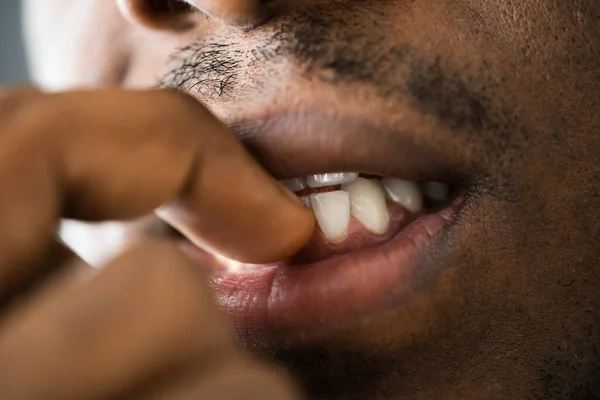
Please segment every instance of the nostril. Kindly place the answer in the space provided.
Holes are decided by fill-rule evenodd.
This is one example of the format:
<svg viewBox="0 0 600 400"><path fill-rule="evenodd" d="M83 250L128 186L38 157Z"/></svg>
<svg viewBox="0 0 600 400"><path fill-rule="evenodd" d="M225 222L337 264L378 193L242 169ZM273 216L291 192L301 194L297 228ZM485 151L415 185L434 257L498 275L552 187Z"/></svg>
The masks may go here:
<svg viewBox="0 0 600 400"><path fill-rule="evenodd" d="M177 0L145 0L144 3L146 3L149 11L158 14L176 14L184 12L188 12L192 10L190 5L185 2Z"/></svg>
<svg viewBox="0 0 600 400"><path fill-rule="evenodd" d="M190 28L194 26L194 15L198 10L183 0L117 0L123 15L133 23L150 29L182 31Z"/></svg>

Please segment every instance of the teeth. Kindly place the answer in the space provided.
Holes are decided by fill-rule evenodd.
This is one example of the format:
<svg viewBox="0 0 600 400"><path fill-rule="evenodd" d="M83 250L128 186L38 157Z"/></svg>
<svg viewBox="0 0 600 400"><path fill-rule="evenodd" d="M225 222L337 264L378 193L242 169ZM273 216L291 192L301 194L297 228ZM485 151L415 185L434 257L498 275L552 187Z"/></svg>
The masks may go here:
<svg viewBox="0 0 600 400"><path fill-rule="evenodd" d="M298 192L308 187L307 182L305 178L292 178L294 179L290 179L282 180L281 183L293 192Z"/></svg>
<svg viewBox="0 0 600 400"><path fill-rule="evenodd" d="M421 189L417 183L410 181L392 178L384 178L381 182L389 198L393 201L400 204L413 213L418 213L422 211L423 207L423 194Z"/></svg>
<svg viewBox="0 0 600 400"><path fill-rule="evenodd" d="M443 203L448 201L451 193L450 185L440 182L429 182L419 183L393 178L372 179L358 178L359 173L351 172L316 174L298 178L282 180L282 184L293 192L300 192L308 188L318 188L341 185L342 190L318 193L307 196L299 197L303 204L313 212L324 238L330 241L339 241L343 239L349 224L351 215L357 219L365 229L375 234L381 235L387 232L390 221L387 205L387 199L400 204L412 213L420 213L424 207L424 197L434 203Z"/></svg>
<svg viewBox="0 0 600 400"><path fill-rule="evenodd" d="M373 233L380 235L387 231L389 223L385 194L383 189L379 181L361 178L349 184L345 184L342 188L349 194L351 205L351 214L367 229Z"/></svg>
<svg viewBox="0 0 600 400"><path fill-rule="evenodd" d="M304 197L300 197L300 199L305 206L310 209L311 207L312 209L311 203L310 196L302 196Z"/></svg>
<svg viewBox="0 0 600 400"><path fill-rule="evenodd" d="M319 174L311 175L307 176L307 182L309 187L314 188L338 185L349 183L355 181L358 177L358 173L350 172L342 172L338 173L331 173Z"/></svg>
<svg viewBox="0 0 600 400"><path fill-rule="evenodd" d="M348 193L341 191L334 191L330 192L314 194L310 198L313 211L317 222L325 238L331 241L337 241L343 238L350 219L350 199Z"/></svg>
<svg viewBox="0 0 600 400"><path fill-rule="evenodd" d="M426 197L434 202L439 203L443 203L448 201L450 193L450 185L440 182L427 182L423 184L423 192Z"/></svg>

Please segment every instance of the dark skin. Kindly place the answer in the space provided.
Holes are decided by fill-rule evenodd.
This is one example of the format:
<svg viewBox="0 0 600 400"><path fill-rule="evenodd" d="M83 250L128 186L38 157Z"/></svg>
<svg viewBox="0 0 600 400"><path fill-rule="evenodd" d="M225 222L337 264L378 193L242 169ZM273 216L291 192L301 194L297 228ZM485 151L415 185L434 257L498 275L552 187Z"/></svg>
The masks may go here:
<svg viewBox="0 0 600 400"><path fill-rule="evenodd" d="M195 100L174 91L125 91L116 89L47 94L27 88L0 92L0 125L3 129L0 178L6 190L0 201L1 219L5 222L0 229L0 394L9 399L42 399L46 398L95 399L139 398L143 399L214 398L216 392L222 398L294 398L286 380L274 376L272 367L256 364L237 352L227 335L224 315L215 307L207 281L207 265L193 263L173 241L144 238L97 273L58 240L55 234L60 217L91 221L130 219L146 215L159 206L172 223L190 226L186 214L198 215L204 222L195 231L216 249L234 243L238 256L248 260L267 257L278 258L299 248L314 228L310 212L294 202L249 156L235 138ZM245 175L244 182L264 188L258 196L243 196L225 185L234 170ZM283 214L256 229L256 219L271 215L274 208ZM56 116L70 114L68 120ZM246 192L242 184L237 189Z"/></svg>
<svg viewBox="0 0 600 400"><path fill-rule="evenodd" d="M381 165L424 164L423 175L458 183L468 195L442 246L427 258L428 273L415 273L406 284L417 294L408 299L401 296L333 323L335 330L316 326L306 331L270 329L257 336L248 326L235 329L237 342L253 355L285 366L314 399L421 399L600 398L600 282L598 228L600 125L600 4L592 0L543 0L516 2L477 0L445 1L370 1L348 2L275 2L248 7L222 1L223 9L205 4L210 20L193 8L174 14L142 7L134 0L124 6L134 26L117 23L99 26L98 30L136 32L140 25L168 33L159 40L148 31L133 34L138 40L121 45L127 60L117 74L110 67L98 72L98 83L153 84L153 76L163 76L162 84L189 92L236 132L257 159L280 179L300 175L293 160L299 137L288 137L284 145L256 133L262 113L287 111L298 114L318 110L327 115L384 126L391 134L409 137L415 149L426 148L437 155L424 161L417 150L405 155L398 145L398 159L381 161ZM394 140L386 137L382 146L394 145ZM313 158L324 152L315 146ZM343 137L359 144L361 138Z"/></svg>

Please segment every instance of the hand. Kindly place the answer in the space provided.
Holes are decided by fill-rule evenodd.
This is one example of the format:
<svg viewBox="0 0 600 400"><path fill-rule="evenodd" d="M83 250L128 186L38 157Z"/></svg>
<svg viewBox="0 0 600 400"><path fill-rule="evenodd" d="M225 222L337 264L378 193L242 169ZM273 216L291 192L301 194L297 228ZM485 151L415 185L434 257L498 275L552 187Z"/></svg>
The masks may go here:
<svg viewBox="0 0 600 400"><path fill-rule="evenodd" d="M164 217L195 241L247 262L273 261L289 255L300 248L313 231L311 213L293 202L279 186L250 158L236 139L196 101L176 92L110 90L49 94L28 89L0 92L0 340L0 398L5 399L283 399L292 398L288 383L271 375L268 368L249 361L237 354L227 335L225 318L215 307L199 266L186 259L173 244L166 242L142 243L96 274L56 239L56 227L61 217L89 220L122 219L143 216L160 206Z"/></svg>

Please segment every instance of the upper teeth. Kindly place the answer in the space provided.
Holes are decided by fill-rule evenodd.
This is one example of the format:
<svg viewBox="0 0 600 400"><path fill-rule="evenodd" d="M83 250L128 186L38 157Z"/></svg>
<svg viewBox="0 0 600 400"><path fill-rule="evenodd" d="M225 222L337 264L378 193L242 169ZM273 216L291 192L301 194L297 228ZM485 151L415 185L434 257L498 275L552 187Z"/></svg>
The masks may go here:
<svg viewBox="0 0 600 400"><path fill-rule="evenodd" d="M307 178L308 187L315 188L330 186L339 185L355 181L358 177L358 173L349 172L343 172L339 173L330 173L310 175Z"/></svg>
<svg viewBox="0 0 600 400"><path fill-rule="evenodd" d="M359 173L351 172L342 172L310 175L305 178L298 178L285 180L281 182L294 192L302 191L308 187L315 188L341 185L341 190L313 194L300 199L312 209L323 236L329 241L338 241L343 239L352 214L366 229L375 234L381 235L387 231L390 219L386 202L386 198L401 205L413 213L418 213L423 210L423 196L437 203L448 200L450 190L449 185L437 182L430 182L420 185L415 182L393 178L373 179L358 178Z"/></svg>
<svg viewBox="0 0 600 400"><path fill-rule="evenodd" d="M292 179L283 180L280 182L291 190L291 191L296 192L300 191L308 187L306 178L294 178Z"/></svg>

